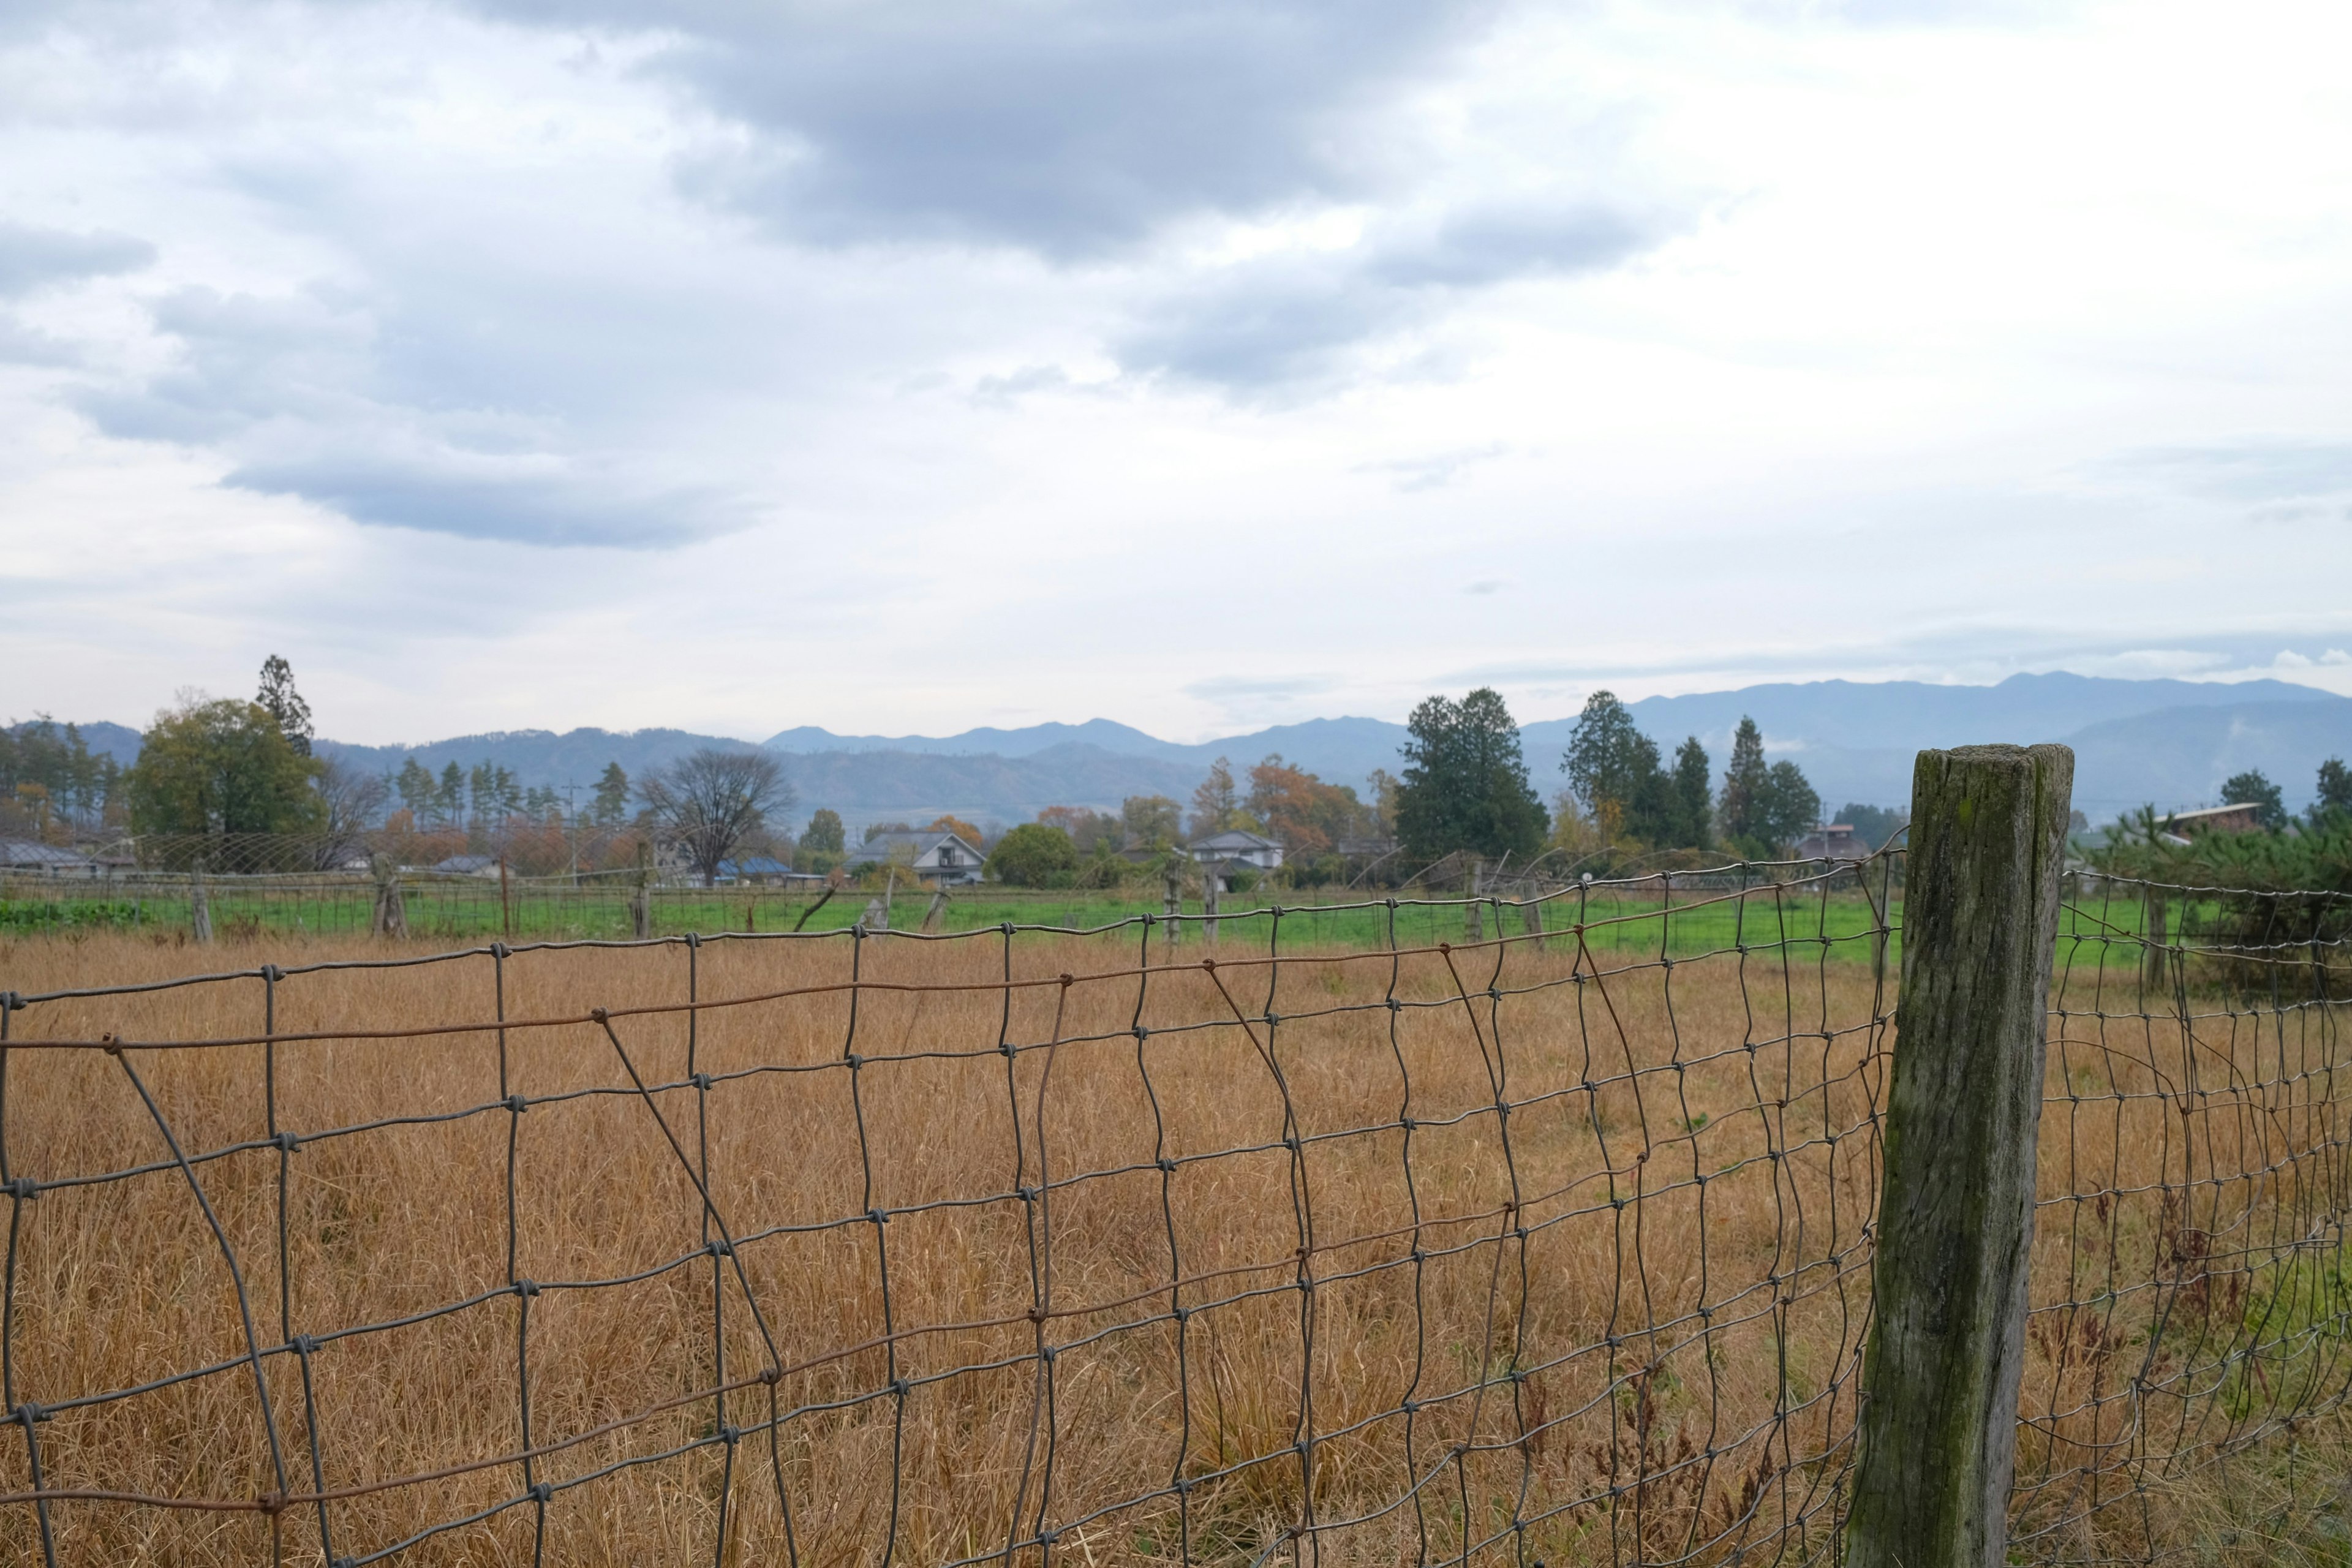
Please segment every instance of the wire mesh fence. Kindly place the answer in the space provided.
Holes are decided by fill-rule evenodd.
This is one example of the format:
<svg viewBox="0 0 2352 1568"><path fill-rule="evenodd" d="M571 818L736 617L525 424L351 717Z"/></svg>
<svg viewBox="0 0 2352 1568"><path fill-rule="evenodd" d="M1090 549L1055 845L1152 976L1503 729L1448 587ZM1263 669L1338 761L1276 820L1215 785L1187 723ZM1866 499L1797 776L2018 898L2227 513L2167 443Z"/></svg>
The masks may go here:
<svg viewBox="0 0 2352 1568"><path fill-rule="evenodd" d="M0 1366L17 1439L0 1454L0 1539L19 1560L1012 1563L1803 1562L1834 1554L1851 1464L1900 941L1901 852L1856 867L1746 868L1568 889L1538 900L1397 900L935 934L846 931L479 949L121 984L24 986L0 1013L0 1179L11 1202ZM2331 942L2198 944L2177 934L2204 893L2109 882L2071 889L2058 957L2016 1508L2019 1545L2037 1560L2148 1561L2201 1529L2193 1482L2220 1468L2282 1488L2347 1384L2336 1068L2347 955Z"/></svg>

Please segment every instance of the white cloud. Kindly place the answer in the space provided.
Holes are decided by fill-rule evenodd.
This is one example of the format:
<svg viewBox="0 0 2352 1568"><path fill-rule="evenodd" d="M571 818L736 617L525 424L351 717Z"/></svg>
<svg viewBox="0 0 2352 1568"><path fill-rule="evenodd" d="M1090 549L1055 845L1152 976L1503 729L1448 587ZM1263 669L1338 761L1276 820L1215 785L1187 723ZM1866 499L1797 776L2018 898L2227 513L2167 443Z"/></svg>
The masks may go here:
<svg viewBox="0 0 2352 1568"><path fill-rule="evenodd" d="M135 718L190 680L235 690L268 650L293 657L331 731L357 740L533 723L678 723L752 735L803 721L887 732L1104 713L1178 734L1255 716L1402 711L1437 684L1496 679L1528 716L1570 711L1603 680L1625 695L1834 674L1990 679L2023 668L2347 684L2352 497L2352 115L2332 76L2352 22L2317 4L2007 8L1918 5L1473 7L1059 4L1040 14L917 5L682 11L615 1L262 6L61 6L0 24L0 417L18 438L0 449L0 659L18 707Z"/></svg>

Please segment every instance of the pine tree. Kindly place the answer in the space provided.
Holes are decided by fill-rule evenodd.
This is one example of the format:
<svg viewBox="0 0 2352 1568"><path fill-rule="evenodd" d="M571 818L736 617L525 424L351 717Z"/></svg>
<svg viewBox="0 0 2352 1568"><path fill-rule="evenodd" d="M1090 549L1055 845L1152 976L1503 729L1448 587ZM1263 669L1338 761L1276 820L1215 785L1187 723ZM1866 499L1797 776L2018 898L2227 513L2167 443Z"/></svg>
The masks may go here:
<svg viewBox="0 0 2352 1568"><path fill-rule="evenodd" d="M598 826L609 827L618 825L624 818L632 793L632 781L615 760L607 763L594 785L592 797L592 818Z"/></svg>
<svg viewBox="0 0 2352 1568"><path fill-rule="evenodd" d="M1679 820L1680 842L1690 847L1705 847L1711 841L1710 758L1697 737L1693 734L1676 750L1671 780L1674 800Z"/></svg>
<svg viewBox="0 0 2352 1568"><path fill-rule="evenodd" d="M296 689L289 660L273 653L261 668L257 703L271 714L296 755L307 758L311 754L313 733L310 708Z"/></svg>
<svg viewBox="0 0 2352 1568"><path fill-rule="evenodd" d="M1769 790L1769 773L1760 731L1751 717L1743 716L1735 732L1730 760L1724 779L1717 816L1724 837L1745 853L1758 853L1767 842L1764 832Z"/></svg>

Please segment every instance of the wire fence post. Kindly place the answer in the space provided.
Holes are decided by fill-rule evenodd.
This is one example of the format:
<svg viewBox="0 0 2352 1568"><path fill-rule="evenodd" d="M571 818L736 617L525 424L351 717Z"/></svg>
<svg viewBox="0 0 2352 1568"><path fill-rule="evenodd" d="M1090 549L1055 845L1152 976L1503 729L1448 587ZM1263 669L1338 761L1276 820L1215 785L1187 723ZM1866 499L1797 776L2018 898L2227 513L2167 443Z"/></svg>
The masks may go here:
<svg viewBox="0 0 2352 1568"><path fill-rule="evenodd" d="M1997 1568L2005 1561L2007 1510L2012 1479L2044 1065L2045 1020L2074 761L2067 747L2000 745L1920 752L1916 765L1895 1047L1884 1130L1884 1173L1874 1272L1874 1310L1865 1363L1847 1550L1853 1568Z"/></svg>

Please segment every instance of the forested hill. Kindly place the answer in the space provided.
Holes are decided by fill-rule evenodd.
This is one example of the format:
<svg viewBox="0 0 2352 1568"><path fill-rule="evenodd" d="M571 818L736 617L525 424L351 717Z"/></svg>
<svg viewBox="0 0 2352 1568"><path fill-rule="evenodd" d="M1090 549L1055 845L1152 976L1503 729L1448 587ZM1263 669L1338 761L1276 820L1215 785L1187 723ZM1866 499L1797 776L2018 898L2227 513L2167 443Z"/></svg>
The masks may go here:
<svg viewBox="0 0 2352 1568"><path fill-rule="evenodd" d="M2015 676L1995 687L1832 681L1761 685L1733 691L1646 699L1629 705L1638 723L1666 748L1696 732L1721 766L1738 718L1751 714L1763 729L1771 755L1799 762L1827 804L1906 802L1913 753L1921 747L1993 740L2065 740L2078 750L2077 805L2098 819L2146 802L2174 808L2205 803L2231 773L2257 767L2284 786L2291 807L2306 801L2318 763L2330 755L2352 758L2352 700L2273 679L2229 685L2056 675ZM1312 721L1192 743L1166 742L1110 720L927 736L838 735L812 726L784 731L760 743L668 729L498 731L404 746L359 746L321 740L320 751L373 770L395 770L411 755L432 769L491 761L510 770L523 786L576 786L581 798L608 762L635 774L708 744L781 752L801 802L794 816L828 805L855 822L955 815L1013 823L1054 804L1112 808L1129 794L1184 795L1220 754L1243 766L1274 752L1329 780L1359 785L1375 767L1397 771L1402 724L1354 717ZM1521 732L1533 780L1548 795L1575 716L1570 713L1526 722ZM83 724L88 743L128 763L137 756L138 731L117 723Z"/></svg>

